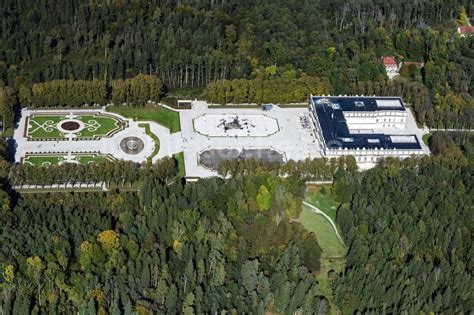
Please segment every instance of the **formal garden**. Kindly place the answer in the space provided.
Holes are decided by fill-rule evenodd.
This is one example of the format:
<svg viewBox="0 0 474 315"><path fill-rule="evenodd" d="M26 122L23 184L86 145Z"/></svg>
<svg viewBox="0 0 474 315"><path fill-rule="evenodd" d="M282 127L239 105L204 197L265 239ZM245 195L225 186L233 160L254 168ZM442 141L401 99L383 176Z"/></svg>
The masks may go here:
<svg viewBox="0 0 474 315"><path fill-rule="evenodd" d="M114 160L113 156L96 153L76 153L62 154L56 153L58 154L27 154L22 161L24 165L39 166L59 165L65 163L82 164L101 163Z"/></svg>
<svg viewBox="0 0 474 315"><path fill-rule="evenodd" d="M126 122L115 116L99 113L70 114L60 113L54 113L48 114L42 113L40 114L34 114L28 117L26 124L27 124L26 133L28 138L32 140L39 139L66 139L70 137L77 138L92 138L109 137L118 131L126 127Z"/></svg>

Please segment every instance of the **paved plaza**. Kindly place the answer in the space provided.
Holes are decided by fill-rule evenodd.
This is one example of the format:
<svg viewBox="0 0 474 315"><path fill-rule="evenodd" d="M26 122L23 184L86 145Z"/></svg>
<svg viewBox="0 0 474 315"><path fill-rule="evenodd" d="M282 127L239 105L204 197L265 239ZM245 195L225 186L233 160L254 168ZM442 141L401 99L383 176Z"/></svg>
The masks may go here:
<svg viewBox="0 0 474 315"><path fill-rule="evenodd" d="M278 121L276 119L260 113L251 115L247 114L224 115L220 114L204 114L201 116L194 119L194 127L195 131L205 136L214 137L265 137L277 133L279 129Z"/></svg>
<svg viewBox="0 0 474 315"><path fill-rule="evenodd" d="M207 108L204 102L194 102L193 109L180 111L182 146L184 157L187 177L207 177L217 175L216 171L199 164L199 154L208 149L224 149L242 151L242 149L272 149L283 154L286 160L303 160L307 158L321 157L319 146L313 134L309 119L309 112L307 108L282 108L275 106L269 111L252 108ZM237 116L239 120L235 125L241 125L246 122L256 125L263 119L266 123L262 127L241 129L237 127L237 131L230 132L221 127L217 128L217 124L223 121L231 124ZM205 127L201 123L197 124L198 132L195 127L194 121L204 116L213 118L206 121L213 124ZM203 134L203 128L213 131L212 136ZM223 159L228 151L223 150Z"/></svg>

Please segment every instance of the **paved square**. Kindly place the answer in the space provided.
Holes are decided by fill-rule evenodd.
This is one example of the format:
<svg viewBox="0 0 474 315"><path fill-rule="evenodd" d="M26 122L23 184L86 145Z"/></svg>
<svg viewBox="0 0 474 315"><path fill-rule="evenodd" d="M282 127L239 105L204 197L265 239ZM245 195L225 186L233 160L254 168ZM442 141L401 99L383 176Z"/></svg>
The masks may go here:
<svg viewBox="0 0 474 315"><path fill-rule="evenodd" d="M266 115L260 114L251 115L247 114L224 115L222 114L205 114L194 119L194 127L195 131L203 135L213 137L262 137L271 135L277 133L279 129L278 121L275 119Z"/></svg>
<svg viewBox="0 0 474 315"><path fill-rule="evenodd" d="M187 177L206 177L216 175L216 171L204 166L199 163L200 154L207 149L219 150L220 149L227 149L222 151L213 151L212 161L206 164L214 167L215 155L222 153L224 160L228 154L241 156L242 151L254 149L266 149L280 152L285 160L303 160L307 158L321 157L319 146L313 133L309 120L309 113L308 108L280 108L275 105L273 109L266 111L259 109L251 108L247 109L243 108L208 108L202 104L202 106L193 106L193 109L180 111L182 142L181 149L184 153L184 157ZM237 135L232 133L226 132L220 127L219 136L204 135L201 130L216 130L217 125L222 119L229 123L228 119L236 117L243 118L253 117L258 119L246 120L256 126L264 125L256 128L240 129ZM212 121L212 126L204 126L200 124L195 124L196 119L205 115L213 118L205 122ZM269 123L262 124L258 120L263 118ZM217 134L211 132L207 134Z"/></svg>

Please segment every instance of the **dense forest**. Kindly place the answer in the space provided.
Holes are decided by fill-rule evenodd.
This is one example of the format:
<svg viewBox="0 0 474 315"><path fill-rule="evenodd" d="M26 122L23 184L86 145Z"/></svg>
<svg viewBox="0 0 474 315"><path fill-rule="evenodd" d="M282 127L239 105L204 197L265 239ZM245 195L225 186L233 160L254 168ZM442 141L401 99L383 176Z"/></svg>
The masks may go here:
<svg viewBox="0 0 474 315"><path fill-rule="evenodd" d="M457 67L462 58L464 42L448 40L456 26L460 6L467 3L458 0L442 1L351 1L247 1L243 0L171 1L68 1L46 0L32 3L18 0L1 0L0 5L2 12L0 58L4 62L0 72L0 79L15 85L23 80L36 82L71 78L92 80L101 78L122 79L141 73L155 73L169 85L203 85L213 80L250 76L263 68L276 65L280 73L302 71L310 75L328 76L342 88L350 79L375 80L384 73L374 60L378 55L397 52L410 59L439 59L445 62L434 66L445 71L448 64ZM456 89L469 89L469 67L461 67L458 75L459 85ZM453 69L444 75L458 72ZM440 82L444 82L443 78L437 77Z"/></svg>
<svg viewBox="0 0 474 315"><path fill-rule="evenodd" d="M30 87L22 86L19 91L19 101L23 106L38 107L47 107L64 106L73 107L87 105L106 105L109 100L119 105L125 104L133 106L143 106L149 101L157 102L163 94L163 87L162 83L156 76L148 75L138 75L132 78L123 80L121 79L108 82L101 80L55 80L42 83L35 83Z"/></svg>
<svg viewBox="0 0 474 315"><path fill-rule="evenodd" d="M392 161L369 171L360 177L340 176L344 181L344 186L354 191L349 207L341 207L337 219L349 248L345 271L340 275L335 277L334 285L337 302L344 314L352 314L357 312L378 314L383 313L468 313L472 311L472 273L474 266L472 241L472 229L474 218L472 210L474 193L472 164L468 167L447 168L438 163L409 164Z"/></svg>
<svg viewBox="0 0 474 315"><path fill-rule="evenodd" d="M111 96L110 91L100 95L100 100L126 101L124 80L143 74L154 75L162 81L167 89L178 87L208 86L208 100L219 102L301 102L303 93L326 91L331 94L372 93L378 90L376 85L387 78L380 60L381 55L394 56L398 62L411 61L423 63L421 70L414 66L402 67L401 75L395 79L405 85L416 85L423 96L423 108L416 114L420 122L436 127L472 125L473 103L474 36L461 38L456 32L457 26L467 24L471 8L470 1L459 0L381 1L257 1L234 0L182 1L84 1L71 0L66 3L55 0L28 2L20 0L0 0L0 7L2 18L0 25L0 80L15 92L29 88L35 83L57 80L100 80L123 91ZM292 87L300 85L306 76L318 78L324 82L324 87L286 89L273 95L273 91L283 84ZM283 81L270 83L262 82L276 79ZM416 94L404 94L411 100ZM367 88L359 87L366 82Z"/></svg>
<svg viewBox="0 0 474 315"><path fill-rule="evenodd" d="M224 310L241 313L262 313L267 310L283 313L326 311L329 305L319 291L317 282L312 273L319 270L320 249L315 237L293 220L301 210L303 183L298 177L283 179L271 173L256 169L252 174L238 175L226 181L215 178L184 186L180 181L166 186L166 177L147 176L139 193L54 194L22 195L14 209L2 210L2 225L0 258L3 276L1 285L2 297L1 309L6 313L23 314L34 312L59 314L80 312L89 314L102 313L148 314L148 312L197 314L218 312Z"/></svg>

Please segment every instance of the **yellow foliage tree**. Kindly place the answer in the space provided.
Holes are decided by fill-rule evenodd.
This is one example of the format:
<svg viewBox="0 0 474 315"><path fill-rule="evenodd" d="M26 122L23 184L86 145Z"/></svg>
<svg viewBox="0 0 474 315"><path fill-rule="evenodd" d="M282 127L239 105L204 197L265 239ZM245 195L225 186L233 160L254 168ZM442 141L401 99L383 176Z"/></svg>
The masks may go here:
<svg viewBox="0 0 474 315"><path fill-rule="evenodd" d="M88 292L89 297L96 300L96 302L100 305L102 305L105 300L105 295L103 291L99 289L93 289Z"/></svg>
<svg viewBox="0 0 474 315"><path fill-rule="evenodd" d="M260 209L265 211L269 209L271 205L271 195L266 186L262 185L259 189L256 197L256 201L259 206Z"/></svg>
<svg viewBox="0 0 474 315"><path fill-rule="evenodd" d="M97 240L101 243L101 244L104 249L104 250L109 251L116 249L119 247L119 234L116 232L112 230L106 230L98 234Z"/></svg>
<svg viewBox="0 0 474 315"><path fill-rule="evenodd" d="M88 241L85 241L81 243L80 247L81 253L79 261L80 261L81 269L84 270L89 266L93 249L93 244Z"/></svg>
<svg viewBox="0 0 474 315"><path fill-rule="evenodd" d="M45 268L45 266L42 260L39 256L30 256L32 257L28 257L26 261L29 266L35 271L40 272Z"/></svg>
<svg viewBox="0 0 474 315"><path fill-rule="evenodd" d="M329 47L328 46L327 51L329 54L329 55L333 56L336 52L337 51L335 47Z"/></svg>
<svg viewBox="0 0 474 315"><path fill-rule="evenodd" d="M461 6L460 9L459 14L459 18L458 22L460 26L465 26L469 25L468 17L464 6Z"/></svg>
<svg viewBox="0 0 474 315"><path fill-rule="evenodd" d="M12 283L14 279L15 275L15 269L13 265L9 264L5 266L3 274L3 277L7 283Z"/></svg>
<svg viewBox="0 0 474 315"><path fill-rule="evenodd" d="M182 242L176 239L173 242L173 249L176 253L177 252L181 249L182 245Z"/></svg>
<svg viewBox="0 0 474 315"><path fill-rule="evenodd" d="M136 310L138 315L146 315L151 314L150 310L146 307L140 304L137 304L136 306Z"/></svg>
<svg viewBox="0 0 474 315"><path fill-rule="evenodd" d="M80 246L81 252L86 253L90 253L92 250L92 243L89 242L89 241L86 241L82 242Z"/></svg>

